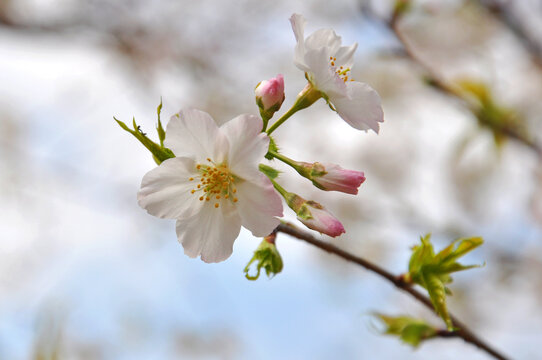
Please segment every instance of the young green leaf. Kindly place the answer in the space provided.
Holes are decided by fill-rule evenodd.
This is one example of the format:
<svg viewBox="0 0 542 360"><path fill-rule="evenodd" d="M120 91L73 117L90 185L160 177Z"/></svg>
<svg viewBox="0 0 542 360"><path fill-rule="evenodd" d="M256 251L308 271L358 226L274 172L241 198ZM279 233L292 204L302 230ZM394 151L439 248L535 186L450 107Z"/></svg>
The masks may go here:
<svg viewBox="0 0 542 360"><path fill-rule="evenodd" d="M245 277L249 280L255 281L259 278L262 268L265 269L266 275L270 278L281 272L283 267L283 264L281 256L276 247L275 242L276 233L272 233L263 240L255 251L253 256L244 269ZM250 268L253 262L256 262L256 274L252 275L249 274Z"/></svg>
<svg viewBox="0 0 542 360"><path fill-rule="evenodd" d="M446 295L451 295L451 292L445 285L452 282L451 273L478 267L478 265L464 265L457 262L459 258L483 244L483 239L479 237L465 238L458 239L454 241L448 246L436 254L430 241L430 235L426 235L425 237L421 237L421 244L414 247L409 263L409 272L403 276L408 281L415 283L423 287L427 290L434 308L438 315L443 319L450 330L454 328L447 309L446 302Z"/></svg>
<svg viewBox="0 0 542 360"><path fill-rule="evenodd" d="M435 337L437 333L437 329L436 329L422 320L413 318L406 316L399 316L395 317L377 313L373 314L385 327L382 332L385 334L398 336L404 343L417 347L423 341Z"/></svg>
<svg viewBox="0 0 542 360"><path fill-rule="evenodd" d="M115 118L114 119L121 127L121 128L130 133L137 139L151 152L156 163L159 164L167 159L175 157L174 153L169 149L159 145L148 138L145 133L140 130L140 126L136 125L135 117L133 120L133 129L131 129L123 122Z"/></svg>
<svg viewBox="0 0 542 360"><path fill-rule="evenodd" d="M424 286L427 290L434 308L439 316L444 320L448 329L453 329L453 325L448 312L446 302L446 292L444 284L442 280L435 273L428 271L422 271L422 275Z"/></svg>

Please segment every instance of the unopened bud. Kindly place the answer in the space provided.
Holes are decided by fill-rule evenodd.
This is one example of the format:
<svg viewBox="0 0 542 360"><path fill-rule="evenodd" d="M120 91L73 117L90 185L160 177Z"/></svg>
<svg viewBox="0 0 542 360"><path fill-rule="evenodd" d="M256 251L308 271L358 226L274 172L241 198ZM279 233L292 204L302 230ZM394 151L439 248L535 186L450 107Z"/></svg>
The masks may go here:
<svg viewBox="0 0 542 360"><path fill-rule="evenodd" d="M297 195L293 194L290 199L286 199L289 206L296 212L298 220L299 220L306 226L311 229L332 237L338 236L345 232L345 230L341 222L337 219L319 203L311 200L306 200Z"/></svg>
<svg viewBox="0 0 542 360"><path fill-rule="evenodd" d="M315 186L323 190L330 191L338 191L350 194L357 194L359 186L366 180L363 172L344 169L338 165L329 163L323 164L318 162L312 163L299 162L299 167L298 172L312 181Z"/></svg>
<svg viewBox="0 0 542 360"><path fill-rule="evenodd" d="M256 102L260 110L260 114L265 121L270 119L275 112L279 110L285 98L284 89L284 80L283 75L279 74L275 77L261 82L256 86L255 91Z"/></svg>

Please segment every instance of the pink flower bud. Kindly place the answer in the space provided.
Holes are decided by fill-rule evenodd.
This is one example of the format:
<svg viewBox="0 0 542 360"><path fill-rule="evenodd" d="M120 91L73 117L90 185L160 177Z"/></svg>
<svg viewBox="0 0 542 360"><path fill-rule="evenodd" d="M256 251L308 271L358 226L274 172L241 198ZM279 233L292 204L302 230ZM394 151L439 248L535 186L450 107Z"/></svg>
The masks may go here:
<svg viewBox="0 0 542 360"><path fill-rule="evenodd" d="M265 80L259 83L255 89L256 100L262 111L272 110L273 112L278 110L283 102L285 97L284 92L284 80L283 75L279 74L274 78L267 80Z"/></svg>
<svg viewBox="0 0 542 360"><path fill-rule="evenodd" d="M309 228L332 237L338 236L345 232L345 230L341 222L337 219L320 204L309 200L304 203L302 209L298 214L298 218L303 224Z"/></svg>
<svg viewBox="0 0 542 360"><path fill-rule="evenodd" d="M357 194L359 186L366 180L363 172L344 169L338 165L334 164L324 164L314 163L314 169L319 165L323 167L322 176L314 172L311 178L314 184L324 190L331 191L338 191L350 194Z"/></svg>

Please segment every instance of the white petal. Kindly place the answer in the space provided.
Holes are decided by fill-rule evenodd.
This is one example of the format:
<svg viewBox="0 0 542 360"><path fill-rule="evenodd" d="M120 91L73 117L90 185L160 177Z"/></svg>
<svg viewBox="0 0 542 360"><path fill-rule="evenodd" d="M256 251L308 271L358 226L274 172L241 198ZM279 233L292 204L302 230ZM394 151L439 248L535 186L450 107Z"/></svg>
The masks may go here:
<svg viewBox="0 0 542 360"><path fill-rule="evenodd" d="M347 92L346 86L343 80L335 73L335 69L330 65L328 52L326 48L319 48L321 49L308 51L305 56L305 62L310 68L309 78L315 87L330 97L335 96L346 96Z"/></svg>
<svg viewBox="0 0 542 360"><path fill-rule="evenodd" d="M366 130L371 129L377 133L379 130L379 122L383 122L383 111L381 105L381 101L378 93L365 83L355 82L346 82L348 94L348 97L334 97L330 96L330 100L336 109L338 114L349 124L353 127L360 130Z"/></svg>
<svg viewBox="0 0 542 360"><path fill-rule="evenodd" d="M241 219L234 206L229 202L223 202L219 208L214 208L214 203L205 203L199 213L185 219L178 219L176 225L176 230L179 242L181 242L183 246L185 254L193 258L201 255L201 260L208 263L219 262L228 258L231 254L233 250L233 243L239 234L241 225Z"/></svg>
<svg viewBox="0 0 542 360"><path fill-rule="evenodd" d="M335 62L335 66L338 67L342 66L345 68L352 68L354 63L354 54L357 48L358 44L354 43L353 45L349 46L343 46L339 48L337 52L333 55L336 59Z"/></svg>
<svg viewBox="0 0 542 360"><path fill-rule="evenodd" d="M297 42L303 42L304 40L304 29L306 22L306 20L302 15L293 13L290 18L290 22Z"/></svg>
<svg viewBox="0 0 542 360"><path fill-rule="evenodd" d="M166 127L166 137L164 145L173 151L176 156L185 156L194 157L196 161L201 162L209 157L213 158L215 154L215 146L217 142L218 131L218 127L210 115L202 111L194 109L187 109L179 111L179 116L173 115Z"/></svg>
<svg viewBox="0 0 542 360"><path fill-rule="evenodd" d="M232 173L240 177L251 179L255 174L259 174L258 165L263 159L268 150L269 142L269 138L265 133L261 133L263 123L261 119L253 115L240 115L221 126L220 131L227 139L229 144L228 165Z"/></svg>
<svg viewBox="0 0 542 360"><path fill-rule="evenodd" d="M242 220L242 225L253 233L254 236L260 237L267 236L280 222L276 217L283 217L283 208L281 199L274 189L269 179L260 173L260 176L257 182L244 181L236 185L237 189L237 194L239 201L236 203L239 214Z"/></svg>
<svg viewBox="0 0 542 360"><path fill-rule="evenodd" d="M329 65L329 56L336 53L339 49L341 45L341 37L336 34L334 30L330 29L319 29L307 37L305 41L305 47L307 51L320 49L322 48L326 48L329 54L327 60Z"/></svg>
<svg viewBox="0 0 542 360"><path fill-rule="evenodd" d="M194 160L184 157L175 157L164 161L157 167L150 171L143 177L141 187L137 195L139 205L146 210L150 214L162 218L168 218L173 219L191 215L199 208L199 202L196 194L191 194L191 190L195 188L194 181L189 181L189 178L197 176Z"/></svg>
<svg viewBox="0 0 542 360"><path fill-rule="evenodd" d="M307 66L304 62L305 47L304 46L304 29L306 22L305 18L301 15L297 14L293 14L290 18L290 22L297 42L295 49L294 56L294 64L299 68L304 71L308 71L309 70Z"/></svg>

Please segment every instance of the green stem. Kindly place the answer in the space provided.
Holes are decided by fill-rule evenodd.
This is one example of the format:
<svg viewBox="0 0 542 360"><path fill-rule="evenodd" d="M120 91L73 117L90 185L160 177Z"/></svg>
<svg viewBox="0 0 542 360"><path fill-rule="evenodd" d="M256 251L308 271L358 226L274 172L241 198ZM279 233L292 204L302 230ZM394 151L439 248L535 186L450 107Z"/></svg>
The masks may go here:
<svg viewBox="0 0 542 360"><path fill-rule="evenodd" d="M287 191L275 181L273 179L269 178L271 182L277 191L282 195L285 200L287 200L292 197L293 194L292 194Z"/></svg>
<svg viewBox="0 0 542 360"><path fill-rule="evenodd" d="M293 106L284 114L267 130L267 134L269 135L281 125L296 112L310 106L311 105L320 98L323 96L318 90L314 89L310 83L299 93L299 94Z"/></svg>
<svg viewBox="0 0 542 360"><path fill-rule="evenodd" d="M269 150L268 153L275 158L285 163L293 168L297 170L298 165L297 162L275 151L271 150Z"/></svg>
<svg viewBox="0 0 542 360"><path fill-rule="evenodd" d="M295 105L290 109L270 127L268 131L267 129L267 134L269 135L275 130L283 123L295 113L301 109L296 108Z"/></svg>

